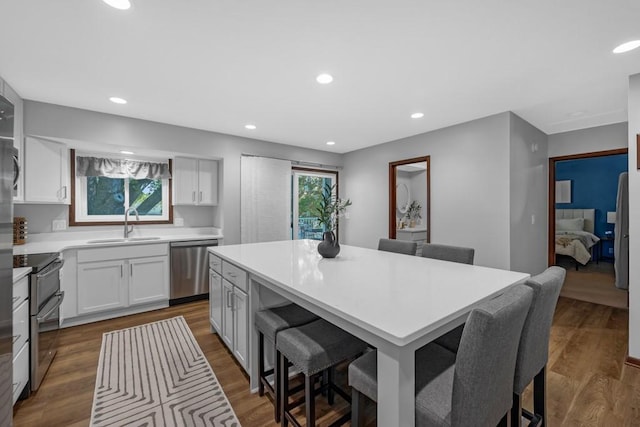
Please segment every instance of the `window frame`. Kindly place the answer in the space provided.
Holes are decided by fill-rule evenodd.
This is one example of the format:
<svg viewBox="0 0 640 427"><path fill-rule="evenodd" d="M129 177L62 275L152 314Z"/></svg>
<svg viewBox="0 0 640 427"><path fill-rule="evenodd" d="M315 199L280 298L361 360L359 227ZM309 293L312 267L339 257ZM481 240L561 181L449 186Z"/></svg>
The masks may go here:
<svg viewBox="0 0 640 427"><path fill-rule="evenodd" d="M124 214L117 216L119 219L113 219L114 216L101 216L94 220L88 220L87 216L82 214L82 208L86 212L86 204L82 207L77 204L84 203L84 199L78 191L86 190L86 179L82 183L83 177L75 177L76 163L75 165L76 154L75 149L70 149L70 171L71 203L69 207L69 226L93 226L116 225L124 225ZM128 218L128 224L173 224L173 219L172 182L172 178L163 181L163 200L167 199L167 216L160 219L149 216L145 219L135 220L135 215ZM172 173L172 159L168 159L169 168L169 172Z"/></svg>

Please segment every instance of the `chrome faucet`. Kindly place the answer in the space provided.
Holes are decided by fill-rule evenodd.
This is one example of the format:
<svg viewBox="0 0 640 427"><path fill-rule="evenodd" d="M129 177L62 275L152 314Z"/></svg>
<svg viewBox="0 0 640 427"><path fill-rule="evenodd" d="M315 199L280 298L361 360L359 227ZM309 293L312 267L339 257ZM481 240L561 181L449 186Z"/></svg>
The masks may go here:
<svg viewBox="0 0 640 427"><path fill-rule="evenodd" d="M129 234L133 231L133 225L128 226L128 217L131 212L135 213L136 219L136 221L139 221L139 217L137 209L133 207L129 207L125 212L124 225L124 238L127 239Z"/></svg>

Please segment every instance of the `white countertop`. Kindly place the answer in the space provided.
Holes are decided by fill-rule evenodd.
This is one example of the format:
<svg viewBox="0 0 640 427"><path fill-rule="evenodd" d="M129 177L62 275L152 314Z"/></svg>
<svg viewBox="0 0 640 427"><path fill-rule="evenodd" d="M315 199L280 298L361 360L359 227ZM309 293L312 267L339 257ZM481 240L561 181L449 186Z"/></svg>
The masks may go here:
<svg viewBox="0 0 640 427"><path fill-rule="evenodd" d="M287 241L211 247L209 251L263 279L284 291L309 302L335 315L345 319L397 345L405 345L428 332L461 317L480 301L497 295L513 284L527 278L528 274L399 254L357 247L342 245L340 254L334 259L324 259L317 252L318 241L308 240Z"/></svg>
<svg viewBox="0 0 640 427"><path fill-rule="evenodd" d="M222 230L210 227L201 228L167 228L145 229L143 233L135 228L130 237L134 239L148 237L159 237L159 239L149 240L134 240L115 242L87 243L96 240L123 238L122 232L106 231L93 232L89 231L44 233L29 235L25 245L13 245L13 254L16 255L55 252L60 252L67 249L92 248L111 246L134 245L160 243L166 243L176 241L196 240L223 239Z"/></svg>
<svg viewBox="0 0 640 427"><path fill-rule="evenodd" d="M395 231L400 232L426 232L426 226L422 226L424 227L409 227L401 229L398 229Z"/></svg>
<svg viewBox="0 0 640 427"><path fill-rule="evenodd" d="M14 283L30 273L32 269L31 267L22 267L18 268L14 268L13 271L13 281Z"/></svg>

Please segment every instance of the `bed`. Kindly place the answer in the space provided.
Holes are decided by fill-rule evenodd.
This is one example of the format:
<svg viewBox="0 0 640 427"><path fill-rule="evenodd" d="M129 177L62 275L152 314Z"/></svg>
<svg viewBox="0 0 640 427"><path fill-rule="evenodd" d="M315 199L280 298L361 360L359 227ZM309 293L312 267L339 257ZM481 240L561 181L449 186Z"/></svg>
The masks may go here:
<svg viewBox="0 0 640 427"><path fill-rule="evenodd" d="M601 240L594 234L595 214L595 209L556 209L555 250L557 255L564 255L573 258L576 262L576 270L579 264L585 265L592 259L592 248Z"/></svg>

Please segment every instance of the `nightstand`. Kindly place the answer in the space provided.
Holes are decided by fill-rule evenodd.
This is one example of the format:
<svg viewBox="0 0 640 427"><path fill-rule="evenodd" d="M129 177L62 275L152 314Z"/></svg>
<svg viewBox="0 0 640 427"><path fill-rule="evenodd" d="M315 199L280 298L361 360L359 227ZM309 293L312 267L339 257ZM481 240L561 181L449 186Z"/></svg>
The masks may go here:
<svg viewBox="0 0 640 427"><path fill-rule="evenodd" d="M602 259L609 259L613 260L615 258L615 254L612 256L607 256L603 255L603 243L606 242L611 242L613 248L615 240L615 235L608 235L600 238L600 240L598 243L598 256L597 263Z"/></svg>

